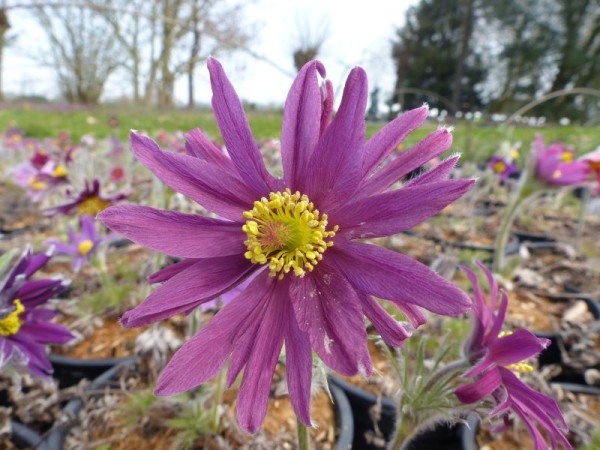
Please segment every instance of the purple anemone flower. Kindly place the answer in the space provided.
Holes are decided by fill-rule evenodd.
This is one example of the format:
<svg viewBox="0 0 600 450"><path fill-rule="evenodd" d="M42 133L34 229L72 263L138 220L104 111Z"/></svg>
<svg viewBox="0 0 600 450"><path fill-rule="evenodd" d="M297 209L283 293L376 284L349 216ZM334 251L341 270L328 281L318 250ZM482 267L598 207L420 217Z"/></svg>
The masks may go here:
<svg viewBox="0 0 600 450"><path fill-rule="evenodd" d="M44 265L51 257L50 253L33 255L29 249L17 262L0 286L0 370L4 364L22 365L27 367L31 373L37 376L46 377L52 372L52 366L46 355L45 344L63 344L69 342L73 337L67 329L49 321L55 316L56 312L38 307L65 290L69 284L60 279L30 279L35 272Z"/></svg>
<svg viewBox="0 0 600 450"><path fill-rule="evenodd" d="M562 144L557 142L545 147L542 136L538 135L535 140L534 145L535 171L538 178L547 184L561 186L573 186L585 184L591 173L588 164L580 160L575 160L575 152Z"/></svg>
<svg viewBox="0 0 600 450"><path fill-rule="evenodd" d="M165 282L139 306L123 315L122 322L125 327L137 327L191 311L234 288L253 275L251 283L175 354L157 382L157 395L169 395L192 389L214 376L230 359L227 377L230 386L245 367L237 402L237 419L244 430L256 433L265 415L272 377L284 342L286 350L286 368L290 399L300 421L310 426L310 393L313 349L330 368L344 375L372 372L364 320L366 315L387 343L398 347L425 318L421 308L443 315L457 315L470 308L470 300L460 289L409 257L359 240L396 234L430 218L470 189L474 180L446 179L459 158L455 155L400 188L391 189L403 176L450 148L452 137L447 129L438 130L389 163L388 157L405 137L427 119L427 106L403 114L365 142L365 114L368 95L366 73L360 68L353 68L348 78L339 110L332 121L333 89L329 80L320 87L318 75L325 76L325 69L319 61L310 62L298 73L285 102L281 140L283 179L276 178L267 171L240 102L219 61L210 58L208 64L213 93L212 106L225 144L227 155L197 129L187 134L186 155L161 150L154 141L135 132L131 136L132 148L138 160L170 187L194 200L222 218L212 218L134 205L116 205L102 212L98 218L111 229L146 247L185 259L151 276L151 282ZM387 300L407 316L411 324L400 323L390 316L374 297Z"/></svg>
<svg viewBox="0 0 600 450"><path fill-rule="evenodd" d="M499 177L501 181L505 181L513 174L517 172L517 165L505 158L499 155L494 155L488 163L488 167Z"/></svg>
<svg viewBox="0 0 600 450"><path fill-rule="evenodd" d="M90 187L88 180L85 180L85 187L80 193L76 194L68 190L66 195L73 199L69 202L52 208L48 208L43 212L47 215L53 215L59 213L66 215L76 212L80 215L88 215L95 216L109 206L127 198L128 194L122 193L111 196L105 196L101 195L101 188L99 179L94 179Z"/></svg>
<svg viewBox="0 0 600 450"><path fill-rule="evenodd" d="M72 226L69 225L69 243L65 243L55 240L48 240L45 244L54 246L56 253L59 254L69 255L73 257L72 263L72 267L77 273L95 252L100 244L103 240L99 235L96 228L96 222L94 217L87 215L80 216L79 227L79 234L76 233Z"/></svg>
<svg viewBox="0 0 600 450"><path fill-rule="evenodd" d="M67 182L68 172L64 165L56 163L50 159L42 167L38 169L29 161L20 164L9 171L13 178L16 184L20 186L26 190L28 197L35 201L39 201L55 187Z"/></svg>
<svg viewBox="0 0 600 450"><path fill-rule="evenodd" d="M490 302L485 298L475 273L467 267L463 267L474 288L473 308L474 318L474 329L464 347L465 354L474 367L463 375L468 378L474 377L475 381L458 387L455 391L457 398L463 403L469 404L478 402L485 398L489 398L497 404L489 416L503 418L503 425L499 430L508 426L511 412L519 416L529 431L535 443L535 450L547 450L546 441L538 429L541 425L550 440L552 448L556 449L559 440L566 449L572 449L565 435L568 431L568 427L555 401L529 387L519 379L518 373L522 371L532 371L531 367L522 361L535 356L549 345L549 340L537 337L525 329L520 329L513 332L503 332L502 328L507 310L508 299L505 291L500 291L494 277L483 264L477 263L489 281L490 293ZM499 294L501 298L498 305Z"/></svg>

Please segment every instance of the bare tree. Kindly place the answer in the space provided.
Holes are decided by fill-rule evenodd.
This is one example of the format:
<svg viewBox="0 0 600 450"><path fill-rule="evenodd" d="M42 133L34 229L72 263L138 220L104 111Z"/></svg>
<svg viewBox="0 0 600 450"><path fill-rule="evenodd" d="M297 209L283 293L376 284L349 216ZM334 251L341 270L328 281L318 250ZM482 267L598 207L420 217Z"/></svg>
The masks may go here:
<svg viewBox="0 0 600 450"><path fill-rule="evenodd" d="M98 102L108 77L122 64L123 56L120 48L106 22L93 11L85 6L54 5L50 2L44 2L35 9L35 15L47 36L50 45L49 54L38 57L42 62L51 65L56 71L60 88L66 100L76 102L94 104Z"/></svg>
<svg viewBox="0 0 600 450"><path fill-rule="evenodd" d="M293 54L294 64L298 72L308 62L316 58L327 38L329 33L329 22L327 18L322 18L315 22L310 22L308 18L305 16L297 19L296 26L296 43L293 49Z"/></svg>
<svg viewBox="0 0 600 450"><path fill-rule="evenodd" d="M4 48L7 43L7 35L10 25L6 11L3 4L0 7L0 100L1 102L4 98L2 86L3 86L2 79L3 63L3 54Z"/></svg>

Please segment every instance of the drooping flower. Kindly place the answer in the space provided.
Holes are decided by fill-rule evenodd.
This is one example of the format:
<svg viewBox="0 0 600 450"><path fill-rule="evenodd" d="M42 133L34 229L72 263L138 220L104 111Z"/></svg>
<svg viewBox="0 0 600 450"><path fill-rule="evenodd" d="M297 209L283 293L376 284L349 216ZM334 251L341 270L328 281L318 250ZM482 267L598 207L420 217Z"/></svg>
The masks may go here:
<svg viewBox="0 0 600 450"><path fill-rule="evenodd" d="M483 264L477 263L487 278L490 289L490 300L485 297L475 273L469 267L463 267L473 286L473 304L474 328L464 347L464 354L474 366L464 376L468 378L476 378L474 382L462 385L454 391L460 401L467 404L476 403L487 397L497 405L489 416L502 419L505 427L509 425L509 420L511 413L518 415L529 431L535 443L535 450L544 450L548 448L545 440L537 427L543 428L550 440L552 448L556 449L559 440L567 450L572 448L565 436L568 427L555 401L527 386L519 377L519 373L533 370L525 361L537 355L549 344L549 340L537 337L525 329L520 329L513 332L502 331L508 304L508 298L505 292L500 290L493 276Z"/></svg>
<svg viewBox="0 0 600 450"><path fill-rule="evenodd" d="M565 186L572 185L581 185L586 183L590 175L590 168L586 163L580 160L575 160L575 152L567 147L563 144L557 142L545 147L542 136L538 135L535 140L534 145L535 172L538 179L549 185Z"/></svg>
<svg viewBox="0 0 600 450"><path fill-rule="evenodd" d="M336 117L332 121L333 87L327 80L321 88L317 75L325 76L324 66L316 60L306 65L293 83L285 105L281 139L283 179L275 178L267 171L238 98L219 62L211 58L208 63L213 93L213 108L228 155L196 129L187 134L186 155L161 150L155 142L135 132L130 137L136 158L171 188L194 200L223 219L204 217L134 205L116 205L102 212L98 218L111 229L146 247L185 259L156 273L150 281L165 282L142 303L121 318L125 327L135 327L165 319L179 313L187 313L229 291L254 275L248 287L227 305L176 353L161 375L156 392L160 395L171 395L197 386L214 376L230 358L227 378L230 386L244 369L237 402L237 417L244 431L256 432L265 416L272 376L284 342L286 347L286 368L290 399L300 421L310 426L310 392L313 349L330 368L344 375L372 372L363 315L369 319L388 343L398 347L425 318L421 308L440 314L457 316L471 305L464 293L417 261L396 252L355 240L396 234L427 219L467 192L474 180L446 179L459 158L455 155L398 189L389 188L405 175L449 148L452 139L449 131L441 128L387 164L388 157L409 133L424 123L429 111L426 106L403 114L365 142L365 114L368 92L365 72L359 67L351 70ZM408 317L411 324L397 323L373 297L388 300Z"/></svg>
<svg viewBox="0 0 600 450"><path fill-rule="evenodd" d="M70 332L63 326L49 322L57 312L39 307L50 299L65 290L69 284L62 279L31 279L32 275L43 266L51 257L51 253L41 254L33 254L29 249L16 263L4 280L0 280L0 369L6 364L26 366L33 375L47 377L52 371L52 366L46 355L45 348L46 344L65 344L73 338Z"/></svg>
<svg viewBox="0 0 600 450"><path fill-rule="evenodd" d="M89 215L94 216L109 206L127 198L128 194L122 193L111 196L104 196L100 193L101 188L99 179L94 179L91 185L88 180L85 180L85 186L83 190L77 194L67 190L67 196L71 197L72 201L58 206L46 209L44 214L51 215L59 213L68 215L74 212L80 215Z"/></svg>
<svg viewBox="0 0 600 450"><path fill-rule="evenodd" d="M488 167L499 177L501 181L505 181L513 174L517 172L517 165L509 160L499 155L494 155L488 163Z"/></svg>
<svg viewBox="0 0 600 450"><path fill-rule="evenodd" d="M596 190L600 196L600 149L596 149L596 150L581 157L580 160L587 164L589 168L592 175L595 179Z"/></svg>
<svg viewBox="0 0 600 450"><path fill-rule="evenodd" d="M72 265L73 270L78 272L95 252L103 240L97 231L95 218L89 215L82 215L79 220L79 235L70 224L68 228L69 238L69 242L65 243L55 240L48 240L45 244L54 246L56 253L59 254L73 256Z"/></svg>

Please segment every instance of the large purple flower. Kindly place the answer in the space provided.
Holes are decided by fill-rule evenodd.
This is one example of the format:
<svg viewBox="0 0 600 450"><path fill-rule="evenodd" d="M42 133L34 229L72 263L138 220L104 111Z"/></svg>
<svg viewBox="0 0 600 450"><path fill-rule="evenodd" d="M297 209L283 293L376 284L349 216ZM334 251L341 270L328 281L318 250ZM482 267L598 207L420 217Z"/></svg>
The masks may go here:
<svg viewBox="0 0 600 450"><path fill-rule="evenodd" d="M187 134L186 155L163 151L152 140L133 132L130 143L137 158L166 184L217 214L221 219L158 210L144 206L126 205L110 207L98 216L108 227L147 247L185 259L155 274L150 281L163 283L144 303L122 316L125 327L140 326L190 311L230 290L254 274L251 284L178 351L161 375L156 390L160 396L186 391L213 377L230 358L227 379L231 385L245 366L239 392L237 413L242 429L255 433L265 416L272 375L285 342L289 393L295 411L302 422L310 424L309 407L313 349L330 368L345 375L372 371L363 316L369 319L389 344L399 346L424 319L421 308L443 315L458 315L470 307L469 299L458 288L407 256L356 240L391 235L407 229L427 219L464 194L474 181L445 179L458 160L456 155L398 189L389 189L405 175L449 148L452 136L447 129L438 130L386 165L387 158L406 136L425 121L428 113L426 106L403 114L366 142L364 117L368 92L365 72L359 68L351 70L336 117L330 122L333 102L331 82L319 85L318 75L326 76L321 62L307 63L293 83L285 105L281 142L284 179L276 179L267 171L238 98L217 59L209 59L214 111L228 155L196 129ZM410 319L411 325L404 325L393 319L373 297L389 300Z"/></svg>
<svg viewBox="0 0 600 450"><path fill-rule="evenodd" d="M474 377L476 381L459 386L454 393L463 404L477 403L488 396L497 405L489 416L502 418L506 427L509 423L509 417L512 411L519 416L529 431L534 441L536 450L544 450L548 448L545 440L538 429L539 425L545 430L554 450L559 440L566 449L572 449L564 434L568 431L568 427L555 401L548 397L532 389L520 380L517 374L521 371L530 371L531 367L522 361L536 356L550 343L547 339L539 338L523 328L511 333L502 331L508 302L507 294L500 290L490 271L483 264L477 263L488 279L490 290L490 301L486 299L479 284L477 277L471 269L463 267L474 287L473 309L475 321L473 331L464 348L466 357L473 363L473 368L463 375L468 378Z"/></svg>
<svg viewBox="0 0 600 450"><path fill-rule="evenodd" d="M79 235L70 224L68 228L69 236L69 242L65 243L55 240L48 240L45 244L54 246L57 254L61 254L68 255L73 257L72 264L73 271L79 271L95 252L100 244L103 240L97 231L95 218L88 215L82 215L79 221Z"/></svg>
<svg viewBox="0 0 600 450"><path fill-rule="evenodd" d="M52 371L52 367L46 355L45 345L52 343L57 344L63 344L69 342L73 337L67 329L49 321L55 316L56 312L38 307L67 288L68 284L59 279L31 279L32 275L50 259L50 254L33 254L29 250L17 262L4 281L0 288L0 368L6 364L26 365L32 374L46 378Z"/></svg>
<svg viewBox="0 0 600 450"><path fill-rule="evenodd" d="M557 142L545 147L542 136L538 135L535 140L534 145L535 173L537 177L546 184L559 186L580 185L585 184L591 173L589 166L584 161L576 160L574 151Z"/></svg>

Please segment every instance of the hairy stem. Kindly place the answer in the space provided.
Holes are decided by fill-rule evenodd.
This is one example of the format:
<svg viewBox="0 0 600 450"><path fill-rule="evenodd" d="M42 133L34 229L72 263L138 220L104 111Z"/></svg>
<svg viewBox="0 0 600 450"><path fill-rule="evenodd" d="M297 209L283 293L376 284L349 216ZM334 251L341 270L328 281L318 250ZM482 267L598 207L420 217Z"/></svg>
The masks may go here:
<svg viewBox="0 0 600 450"><path fill-rule="evenodd" d="M300 450L310 450L310 444L308 428L297 418L297 426L298 448Z"/></svg>
<svg viewBox="0 0 600 450"><path fill-rule="evenodd" d="M504 215L496 240L492 268L493 272L498 272L504 267L504 250L511 227L516 217L517 213L525 198L521 194L519 190L513 198Z"/></svg>
<svg viewBox="0 0 600 450"><path fill-rule="evenodd" d="M220 424L220 420L218 408L223 402L223 395L225 388L227 367L226 366L221 369L218 375L216 381L216 385L215 394L212 405L210 413L210 427L215 433L219 433Z"/></svg>

